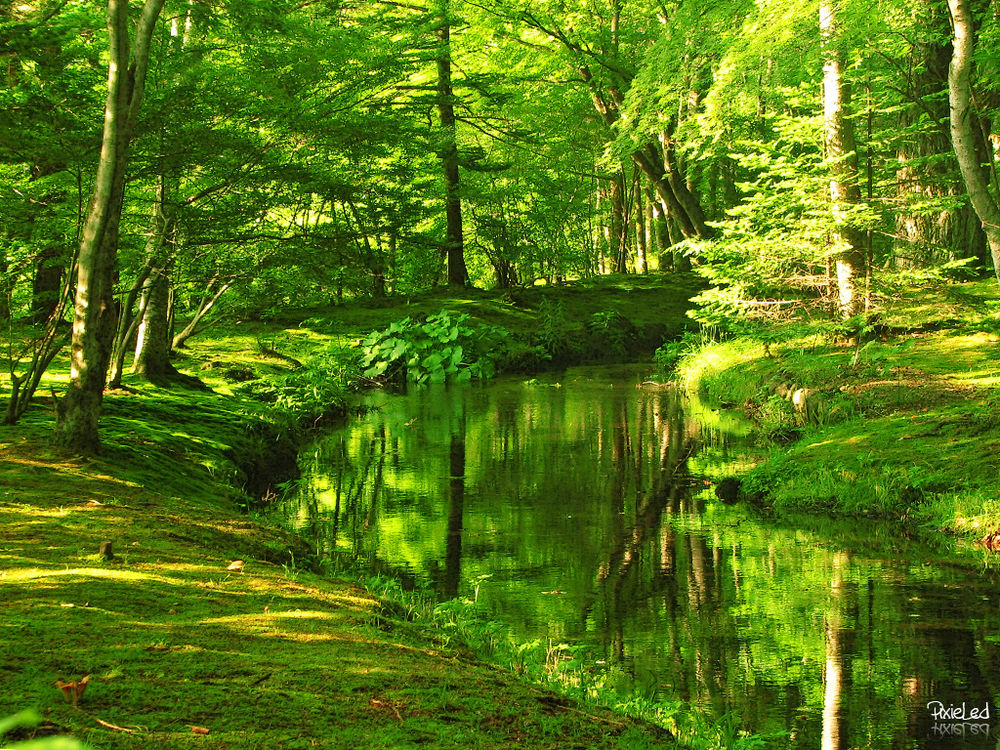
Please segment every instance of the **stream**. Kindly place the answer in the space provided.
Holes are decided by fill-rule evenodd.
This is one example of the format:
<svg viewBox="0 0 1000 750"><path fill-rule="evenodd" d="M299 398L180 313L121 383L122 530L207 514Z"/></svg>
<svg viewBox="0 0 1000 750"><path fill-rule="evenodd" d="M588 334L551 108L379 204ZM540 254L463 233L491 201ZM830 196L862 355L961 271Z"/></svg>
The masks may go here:
<svg viewBox="0 0 1000 750"><path fill-rule="evenodd" d="M522 639L586 646L586 658L625 694L696 703L715 717L734 715L748 732L783 734L772 746L796 748L1000 748L996 699L1000 688L1000 578L995 569L958 562L953 552L908 539L899 528L864 520L770 520L742 505L726 506L715 497L714 481L746 470L760 454L748 426L735 416L704 409L665 386L643 382L644 370L624 367L578 368L537 379L503 378L484 384L414 388L405 394L371 393L368 412L318 441L301 458L305 477L298 494L285 500L280 510L324 554L348 554L415 586L433 588L441 598L476 597Z"/></svg>

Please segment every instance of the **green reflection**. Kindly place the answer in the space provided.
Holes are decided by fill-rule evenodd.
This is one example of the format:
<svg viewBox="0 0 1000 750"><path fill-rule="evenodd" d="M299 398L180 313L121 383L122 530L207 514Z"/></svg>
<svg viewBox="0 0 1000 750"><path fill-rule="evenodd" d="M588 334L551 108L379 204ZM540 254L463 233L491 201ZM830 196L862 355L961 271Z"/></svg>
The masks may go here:
<svg viewBox="0 0 1000 750"><path fill-rule="evenodd" d="M992 705L1000 680L1000 599L995 572L973 573L950 564L927 564L936 554L870 522L828 523L815 530L788 528L715 501L710 480L744 470L756 456L745 424L690 408L672 389L649 385L629 371L579 368L556 381L527 383L507 379L485 385L425 388L400 396L373 394L374 410L316 444L306 460L307 485L285 510L324 552L354 555L415 585L434 587L442 597L471 594L471 582L489 575L478 596L523 637L589 644L596 667L610 670L623 691L696 702L718 716L732 712L753 732L787 731L789 748L996 747L995 738L941 735L926 703Z"/></svg>

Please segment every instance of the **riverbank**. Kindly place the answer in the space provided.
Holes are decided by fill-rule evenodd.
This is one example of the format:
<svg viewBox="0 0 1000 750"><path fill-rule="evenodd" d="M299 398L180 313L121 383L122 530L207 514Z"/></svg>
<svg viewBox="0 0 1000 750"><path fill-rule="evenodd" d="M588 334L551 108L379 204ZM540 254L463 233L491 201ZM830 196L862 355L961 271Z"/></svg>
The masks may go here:
<svg viewBox="0 0 1000 750"><path fill-rule="evenodd" d="M294 444L303 416L273 422L277 412L249 396L245 385L256 382L273 391L306 360L399 317L451 306L497 325L488 308L504 311L526 331L537 324L541 297L510 301L474 292L464 297L414 300L404 308L359 307L306 320L239 324L193 341L176 363L184 373L201 377L214 391L167 390L136 382L107 395L100 457L87 460L60 457L47 444L54 416L48 399L38 397L19 426L1 428L0 577L0 667L5 679L0 718L28 708L38 712L42 724L6 735L4 743L51 734L71 734L99 748L173 747L234 748L475 747L670 747L667 731L598 707L574 703L472 658L466 648L412 622L355 584L322 576L299 539L240 510L253 500L249 471L278 445ZM627 290L564 288L546 307L561 310L568 341L594 316L581 311L610 312L628 308L639 292L649 296L639 307L652 325L683 324L686 295L640 281ZM76 706L55 686L90 676ZM57 389L66 373L58 360L48 382Z"/></svg>
<svg viewBox="0 0 1000 750"><path fill-rule="evenodd" d="M902 520L931 532L952 533L993 546L1000 526L1000 352L1000 304L995 279L981 282L942 283L903 290L880 304L881 321L853 342L800 321L771 325L766 336L746 336L706 345L684 357L677 371L681 383L716 406L742 408L773 441L770 457L742 478L744 497L782 513L803 512Z"/></svg>

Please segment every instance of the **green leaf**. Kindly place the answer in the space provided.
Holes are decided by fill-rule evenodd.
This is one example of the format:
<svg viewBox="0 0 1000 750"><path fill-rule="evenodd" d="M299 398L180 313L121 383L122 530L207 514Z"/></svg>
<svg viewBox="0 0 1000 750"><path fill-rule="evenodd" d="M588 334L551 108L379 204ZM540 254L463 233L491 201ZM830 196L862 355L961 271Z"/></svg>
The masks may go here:
<svg viewBox="0 0 1000 750"><path fill-rule="evenodd" d="M36 712L30 709L26 709L15 714L4 718L0 718L0 736L16 728L23 727L34 727L41 723L41 716Z"/></svg>
<svg viewBox="0 0 1000 750"><path fill-rule="evenodd" d="M396 344L388 358L391 361L401 358L405 354L408 349L407 343L400 339Z"/></svg>

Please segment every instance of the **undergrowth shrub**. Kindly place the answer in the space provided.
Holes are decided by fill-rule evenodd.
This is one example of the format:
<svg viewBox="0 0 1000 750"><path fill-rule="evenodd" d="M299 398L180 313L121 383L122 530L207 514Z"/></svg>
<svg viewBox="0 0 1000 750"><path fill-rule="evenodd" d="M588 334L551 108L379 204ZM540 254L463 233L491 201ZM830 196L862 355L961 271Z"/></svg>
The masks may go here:
<svg viewBox="0 0 1000 750"><path fill-rule="evenodd" d="M539 307L539 323L536 335L537 342L552 359L560 359L566 357L572 348L569 323L567 319L563 302L559 300L552 302L548 299L543 299Z"/></svg>
<svg viewBox="0 0 1000 750"><path fill-rule="evenodd" d="M394 322L385 329L373 332L360 341L362 375L371 380L394 381L410 380L417 383L454 381L459 382L493 377L496 372L496 363L503 355L510 332L500 327L482 324L471 324L469 315L443 311L429 316L422 322L408 317Z"/></svg>
<svg viewBox="0 0 1000 750"><path fill-rule="evenodd" d="M304 366L277 378L249 382L237 388L241 393L259 402L270 405L285 420L299 425L344 415L348 395L356 386L359 380L359 370L356 353L340 345L334 345L307 361Z"/></svg>
<svg viewBox="0 0 1000 750"><path fill-rule="evenodd" d="M626 354L637 333L636 328L627 318L615 311L600 311L591 315L586 325L586 329L589 340L587 344L596 359L607 359L620 358Z"/></svg>

